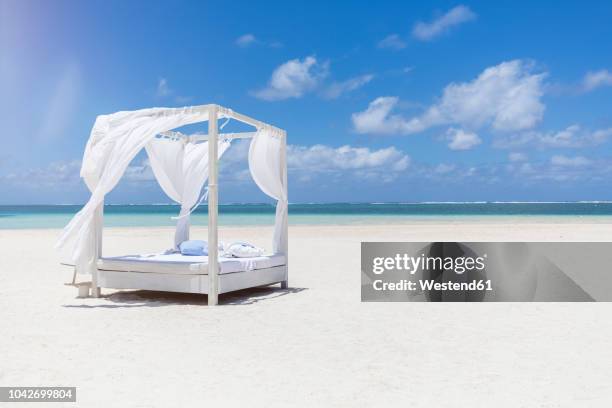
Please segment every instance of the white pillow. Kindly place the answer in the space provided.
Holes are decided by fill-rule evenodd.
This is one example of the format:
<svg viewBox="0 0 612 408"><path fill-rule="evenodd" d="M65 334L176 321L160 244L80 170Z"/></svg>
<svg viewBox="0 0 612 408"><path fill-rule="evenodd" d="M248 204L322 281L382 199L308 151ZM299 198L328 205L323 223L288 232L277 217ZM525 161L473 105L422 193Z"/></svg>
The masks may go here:
<svg viewBox="0 0 612 408"><path fill-rule="evenodd" d="M245 242L236 242L229 245L225 250L226 254L234 257L243 258L258 257L263 255L264 250L253 245Z"/></svg>

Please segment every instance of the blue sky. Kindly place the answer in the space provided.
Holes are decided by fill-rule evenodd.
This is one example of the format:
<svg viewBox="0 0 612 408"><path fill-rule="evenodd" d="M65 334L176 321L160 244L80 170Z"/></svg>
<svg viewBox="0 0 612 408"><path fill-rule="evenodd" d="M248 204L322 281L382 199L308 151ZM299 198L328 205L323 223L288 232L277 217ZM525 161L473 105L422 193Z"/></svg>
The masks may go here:
<svg viewBox="0 0 612 408"><path fill-rule="evenodd" d="M89 195L78 177L79 161L96 115L154 106L176 106L217 103L286 129L290 140L290 202L369 201L503 201L612 200L612 2L352 2L349 8L344 2L205 2L21 1L1 0L0 5L0 120L5 148L0 152L0 203L82 203ZM220 192L222 202L259 202L267 200L248 178L244 146L238 143L224 156ZM144 155L139 155L107 202L169 202L152 178Z"/></svg>

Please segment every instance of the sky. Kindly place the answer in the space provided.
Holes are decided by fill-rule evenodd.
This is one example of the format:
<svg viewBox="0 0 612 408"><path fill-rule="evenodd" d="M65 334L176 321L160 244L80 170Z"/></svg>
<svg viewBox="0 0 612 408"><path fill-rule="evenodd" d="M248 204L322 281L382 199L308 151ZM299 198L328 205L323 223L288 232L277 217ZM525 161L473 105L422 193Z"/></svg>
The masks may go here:
<svg viewBox="0 0 612 408"><path fill-rule="evenodd" d="M90 195L78 175L83 151L96 115L156 106L171 107L216 103L288 130L289 202L537 201L612 200L612 2L531 1L415 2L379 1L327 2L86 1L27 1L0 0L0 118L3 146L0 150L0 204L53 204L84 203ZM245 142L236 142L221 160L220 202L268 202L249 177ZM145 155L139 154L106 202L113 203L170 203L154 180ZM242 130L232 122L227 129Z"/></svg>

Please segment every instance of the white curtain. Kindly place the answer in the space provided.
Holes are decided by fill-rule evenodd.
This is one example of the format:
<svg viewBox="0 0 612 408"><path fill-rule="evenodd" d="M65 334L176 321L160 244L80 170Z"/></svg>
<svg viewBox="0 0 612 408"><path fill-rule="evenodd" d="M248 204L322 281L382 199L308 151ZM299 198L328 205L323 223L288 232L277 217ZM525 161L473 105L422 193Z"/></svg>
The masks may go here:
<svg viewBox="0 0 612 408"><path fill-rule="evenodd" d="M283 179L283 170L281 164L282 144L281 135L268 128L264 128L259 130L252 140L250 145L248 158L251 175L258 186L265 194L277 200L273 245L273 249L274 253L283 253L288 238L285 233L288 220L288 210L287 191L285 183Z"/></svg>
<svg viewBox="0 0 612 408"><path fill-rule="evenodd" d="M198 143L190 143L185 140L176 140L160 138L150 140L145 147L149 158L151 167L155 176L164 192L173 200L181 205L179 216L176 227L174 241L175 250L181 242L189 239L190 211L197 203L202 187L208 178L208 142ZM230 141L220 140L218 148L218 159L222 156L230 145Z"/></svg>
<svg viewBox="0 0 612 408"><path fill-rule="evenodd" d="M57 244L59 250L68 250L74 263L80 273L90 273L95 267L95 253L94 218L96 210L103 205L105 195L111 191L117 184L133 158L156 134L182 126L208 120L209 116L208 111L197 108L153 108L99 116L96 120L86 147L83 159L81 174L92 194L89 200L64 229Z"/></svg>

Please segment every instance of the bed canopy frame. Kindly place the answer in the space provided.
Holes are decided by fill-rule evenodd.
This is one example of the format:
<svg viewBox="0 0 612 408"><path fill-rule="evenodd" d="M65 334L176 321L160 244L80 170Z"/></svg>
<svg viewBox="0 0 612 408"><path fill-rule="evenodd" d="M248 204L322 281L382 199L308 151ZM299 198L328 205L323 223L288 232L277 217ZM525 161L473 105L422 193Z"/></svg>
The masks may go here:
<svg viewBox="0 0 612 408"><path fill-rule="evenodd" d="M215 104L181 108L152 108L98 116L84 154L81 175L91 192L90 199L65 228L57 246L61 249L68 249L76 273L91 274L91 296L99 297L101 287L164 290L208 294L208 305L217 305L219 293L251 287L280 283L282 288L288 288L287 161L286 131ZM206 195L208 204L208 246L207 273L202 275L160 274L148 274L129 271L112 273L98 268L102 259L102 238L104 197L119 181L133 158L145 148L153 165L151 145L158 139L193 145L207 143L207 165L201 172L204 181L189 192L192 198L185 209L182 201L175 237L175 246L189 234L189 215ZM220 155L234 139L251 139L249 154L249 167L254 180L263 192L277 200L273 245L273 253L284 256L284 264L269 268L228 275L220 289L218 238L218 164ZM255 132L221 133L226 122L219 127L219 119L235 120L255 128ZM182 126L208 121L208 134L187 135L173 130ZM152 165L156 177L163 190L176 201L164 186L163 178ZM208 182L205 193L194 206L194 192L197 199L207 178ZM198 159L193 162L204 167L203 161Z"/></svg>

